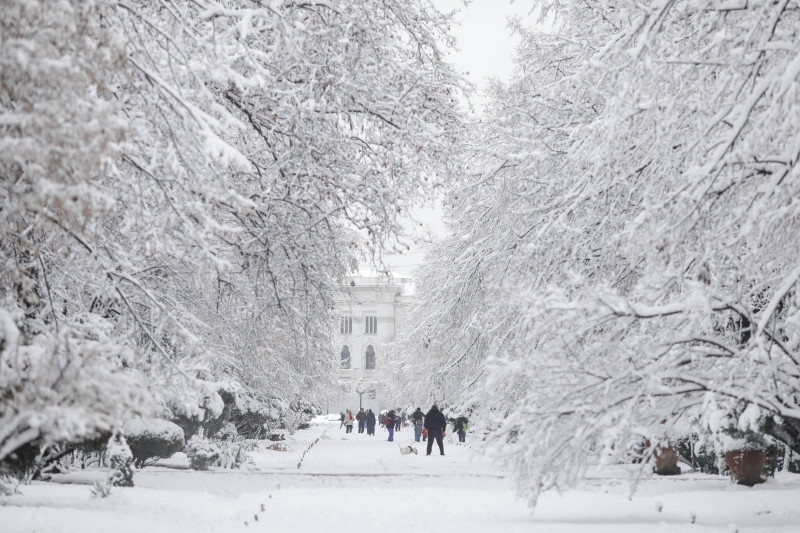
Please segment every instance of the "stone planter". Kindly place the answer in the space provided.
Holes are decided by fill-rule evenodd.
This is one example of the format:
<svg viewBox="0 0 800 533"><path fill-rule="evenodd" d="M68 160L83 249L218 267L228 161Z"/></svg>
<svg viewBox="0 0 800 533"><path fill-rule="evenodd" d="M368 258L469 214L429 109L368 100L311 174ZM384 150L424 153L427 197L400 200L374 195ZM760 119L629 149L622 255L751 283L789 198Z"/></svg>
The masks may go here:
<svg viewBox="0 0 800 533"><path fill-rule="evenodd" d="M678 460L678 454L670 444L666 447L658 447L653 451L655 459L654 472L659 475L679 475L681 472L680 466L677 466Z"/></svg>
<svg viewBox="0 0 800 533"><path fill-rule="evenodd" d="M739 484L750 486L761 483L765 481L761 476L765 463L765 450L750 450L746 451L738 450L733 450L725 453L725 460L731 472L731 476Z"/></svg>

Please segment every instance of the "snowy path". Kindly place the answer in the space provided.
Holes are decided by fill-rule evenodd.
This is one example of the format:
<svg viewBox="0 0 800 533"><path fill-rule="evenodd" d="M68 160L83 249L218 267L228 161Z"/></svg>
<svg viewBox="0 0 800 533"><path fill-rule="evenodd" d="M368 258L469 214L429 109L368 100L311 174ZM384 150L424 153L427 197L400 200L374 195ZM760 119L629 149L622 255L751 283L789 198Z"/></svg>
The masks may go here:
<svg viewBox="0 0 800 533"><path fill-rule="evenodd" d="M255 454L256 470L197 472L157 466L138 471L133 489L116 489L106 499L92 499L86 484L105 475L99 471L79 472L59 477L60 483L36 483L22 488L23 495L0 499L0 533L64 532L87 533L129 532L152 533L264 531L269 532L397 532L431 528L462 533L529 532L595 533L600 532L800 532L800 476L788 476L751 490L731 485L726 479L714 476L691 475L646 480L633 498L628 498L623 473L611 471L595 477L577 491L545 494L533 518L492 464L469 449L446 442L446 456L424 456L423 442L418 445L420 455L400 455L398 446L414 441L411 431L400 431L394 443L387 443L385 431L374 437L356 433L347 435L336 426L299 432L287 442L288 451L265 451Z"/></svg>

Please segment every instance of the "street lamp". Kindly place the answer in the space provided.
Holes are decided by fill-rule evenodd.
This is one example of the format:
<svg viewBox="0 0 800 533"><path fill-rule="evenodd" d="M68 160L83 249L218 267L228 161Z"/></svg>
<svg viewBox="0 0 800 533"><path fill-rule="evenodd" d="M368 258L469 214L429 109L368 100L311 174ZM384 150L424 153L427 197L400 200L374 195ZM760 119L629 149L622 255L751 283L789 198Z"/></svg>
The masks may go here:
<svg viewBox="0 0 800 533"><path fill-rule="evenodd" d="M363 384L360 383L356 388L356 392L359 396L359 410L363 409L362 408L362 400L363 394L367 392L367 390L363 390L362 388Z"/></svg>

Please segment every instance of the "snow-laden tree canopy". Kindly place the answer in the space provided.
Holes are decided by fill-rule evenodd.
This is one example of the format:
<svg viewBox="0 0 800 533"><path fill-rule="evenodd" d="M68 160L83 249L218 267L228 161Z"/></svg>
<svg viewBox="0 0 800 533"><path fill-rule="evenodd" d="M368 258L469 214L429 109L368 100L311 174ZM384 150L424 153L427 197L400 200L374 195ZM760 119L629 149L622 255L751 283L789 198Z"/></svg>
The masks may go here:
<svg viewBox="0 0 800 533"><path fill-rule="evenodd" d="M373 257L399 228L397 219L447 177L454 144L463 130L454 102L462 84L440 58L449 20L421 0L238 1L99 1L11 0L0 7L0 334L0 462L24 446L77 440L114 427L139 411L191 415L218 402L213 389L199 381L229 381L264 399L313 402L334 377L329 337L331 292L361 256Z"/></svg>
<svg viewBox="0 0 800 533"><path fill-rule="evenodd" d="M677 0L602 2L535 1L544 21L540 27L522 29L515 82L495 89L492 106L466 156L472 170L450 197L451 236L430 252L430 264L422 271L419 303L402 350L410 354L404 369L413 378L403 391L416 400L435 398L462 408L481 406L485 424L493 429L490 445L513 464L522 490L534 504L542 489L574 483L590 460L616 461L653 446L677 432L745 431L755 425L800 452L800 295L798 291L800 239L800 5L792 1L733 1Z"/></svg>

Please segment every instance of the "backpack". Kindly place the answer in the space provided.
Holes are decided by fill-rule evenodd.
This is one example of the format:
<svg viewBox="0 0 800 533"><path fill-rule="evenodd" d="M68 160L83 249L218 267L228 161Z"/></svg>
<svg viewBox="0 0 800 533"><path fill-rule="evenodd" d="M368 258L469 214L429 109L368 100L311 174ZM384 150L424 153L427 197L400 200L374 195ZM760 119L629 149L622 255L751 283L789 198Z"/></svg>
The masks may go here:
<svg viewBox="0 0 800 533"><path fill-rule="evenodd" d="M391 425L391 421L388 416L384 418L383 422L384 426L388 427L389 426Z"/></svg>

